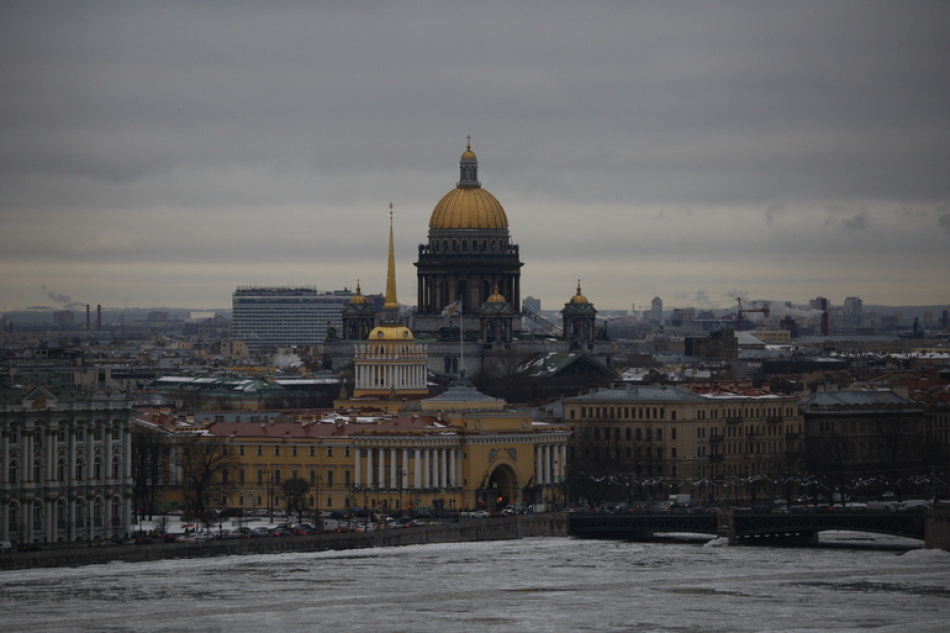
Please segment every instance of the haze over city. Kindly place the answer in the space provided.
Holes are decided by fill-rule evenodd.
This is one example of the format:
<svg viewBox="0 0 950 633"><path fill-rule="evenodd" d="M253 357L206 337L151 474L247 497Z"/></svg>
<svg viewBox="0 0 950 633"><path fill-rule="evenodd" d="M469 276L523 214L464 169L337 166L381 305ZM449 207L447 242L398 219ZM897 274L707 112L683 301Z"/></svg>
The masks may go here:
<svg viewBox="0 0 950 633"><path fill-rule="evenodd" d="M107 306L228 308L237 285L294 285L384 290L390 201L394 212L399 299L414 303L417 253L434 206L458 182L458 161L470 134L481 181L507 211L512 241L521 247L523 296L539 297L546 308L557 308L573 295L578 281L598 309L645 309L656 295L668 306L729 307L737 297L805 302L820 295L839 305L847 295L885 306L950 303L946 272L950 259L950 40L947 2L702 2L390 3L91 3L4 2L0 8L0 131L0 311L35 307Z"/></svg>

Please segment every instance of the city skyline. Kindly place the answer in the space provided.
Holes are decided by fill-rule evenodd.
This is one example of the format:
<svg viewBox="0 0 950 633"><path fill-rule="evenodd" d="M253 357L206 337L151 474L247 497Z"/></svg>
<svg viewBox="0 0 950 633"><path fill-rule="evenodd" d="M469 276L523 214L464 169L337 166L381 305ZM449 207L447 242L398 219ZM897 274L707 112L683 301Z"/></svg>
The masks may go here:
<svg viewBox="0 0 950 633"><path fill-rule="evenodd" d="M540 298L545 309L557 309L573 296L578 281L598 310L644 310L659 295L666 307L729 308L742 299L788 300L801 305L821 295L840 307L850 295L881 306L949 304L950 233L950 43L942 32L950 7L942 2L806 2L778 6L719 1L684 4L547 2L544 9L486 1L473 10L434 3L311 6L297 3L204 3L200 6L89 2L48 11L35 3L10 2L0 7L0 78L7 87L0 99L0 312L39 306L227 309L237 286L311 286L327 292L360 284L366 294L384 290L389 202L393 203L398 294L403 305L415 304L417 246L425 242L429 214L458 178L458 160L470 134L481 182L506 208L513 243L520 245L523 295Z"/></svg>

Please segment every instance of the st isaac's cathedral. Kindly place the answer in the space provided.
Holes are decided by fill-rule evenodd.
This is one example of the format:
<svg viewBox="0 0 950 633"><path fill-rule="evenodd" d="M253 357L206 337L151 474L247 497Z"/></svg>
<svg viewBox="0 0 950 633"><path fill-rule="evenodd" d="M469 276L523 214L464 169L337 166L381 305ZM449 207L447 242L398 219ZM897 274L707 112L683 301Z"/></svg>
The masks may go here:
<svg viewBox="0 0 950 633"><path fill-rule="evenodd" d="M611 343L606 339L605 328L596 325L596 308L581 292L580 282L563 307L560 324L551 323L522 308L521 267L519 246L511 241L507 214L497 198L483 188L478 176L478 159L468 143L459 162L460 175L456 187L443 196L430 215L427 242L418 247L416 306L403 312L406 327L414 334L415 343L426 346L429 376L447 383L462 376L486 388L512 384L516 376L523 388L517 393L504 393L510 398L525 400L561 395L568 383L603 384L616 377L610 366ZM354 364L354 343L365 341L383 321L392 322L392 315L378 314L357 286L357 292L342 313L343 329L336 340L328 340L323 348L330 367L342 371ZM393 301L387 286L387 302Z"/></svg>

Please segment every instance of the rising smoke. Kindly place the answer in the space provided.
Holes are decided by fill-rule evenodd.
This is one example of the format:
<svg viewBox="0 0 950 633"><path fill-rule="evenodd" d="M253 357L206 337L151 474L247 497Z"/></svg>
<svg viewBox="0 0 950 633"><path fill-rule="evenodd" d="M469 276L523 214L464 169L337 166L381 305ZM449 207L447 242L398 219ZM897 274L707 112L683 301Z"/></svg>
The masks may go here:
<svg viewBox="0 0 950 633"><path fill-rule="evenodd" d="M63 294L54 292L48 289L44 284L40 288L48 298L57 304L62 309L71 310L84 308L85 304L81 302L71 300L70 296Z"/></svg>

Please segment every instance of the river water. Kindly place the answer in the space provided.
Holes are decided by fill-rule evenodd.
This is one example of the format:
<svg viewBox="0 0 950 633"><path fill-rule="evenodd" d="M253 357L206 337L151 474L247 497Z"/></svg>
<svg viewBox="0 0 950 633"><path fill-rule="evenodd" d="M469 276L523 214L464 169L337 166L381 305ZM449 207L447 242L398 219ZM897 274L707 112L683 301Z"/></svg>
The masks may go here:
<svg viewBox="0 0 950 633"><path fill-rule="evenodd" d="M950 629L950 553L942 551L822 548L725 547L718 540L707 543L637 543L535 537L517 541L427 545L340 552L223 557L0 572L0 629L5 633L25 631L168 632L387 632L669 632L883 632L944 633ZM883 537L838 533L839 543L888 542Z"/></svg>

